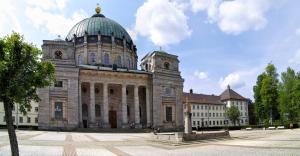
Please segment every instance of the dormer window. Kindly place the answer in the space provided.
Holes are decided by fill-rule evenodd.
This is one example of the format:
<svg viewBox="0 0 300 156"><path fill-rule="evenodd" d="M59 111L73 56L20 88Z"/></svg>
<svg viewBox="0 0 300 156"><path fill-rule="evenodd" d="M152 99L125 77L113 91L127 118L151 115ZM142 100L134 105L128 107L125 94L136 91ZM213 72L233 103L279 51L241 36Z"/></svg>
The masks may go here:
<svg viewBox="0 0 300 156"><path fill-rule="evenodd" d="M62 59L62 52L58 50L59 51L55 51L55 59Z"/></svg>
<svg viewBox="0 0 300 156"><path fill-rule="evenodd" d="M164 69L169 70L170 66L171 65L167 62L165 62L164 65Z"/></svg>

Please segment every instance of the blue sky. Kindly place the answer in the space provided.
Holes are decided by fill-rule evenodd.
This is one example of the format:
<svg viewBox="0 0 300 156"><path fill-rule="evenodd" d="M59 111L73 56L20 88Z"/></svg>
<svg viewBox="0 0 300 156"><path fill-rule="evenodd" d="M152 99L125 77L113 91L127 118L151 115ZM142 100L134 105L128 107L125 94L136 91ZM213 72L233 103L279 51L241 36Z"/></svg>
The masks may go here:
<svg viewBox="0 0 300 156"><path fill-rule="evenodd" d="M100 3L103 15L118 22L128 30L137 45L139 60L147 53L157 49L161 46L167 52L178 55L180 60L180 69L185 80L184 90L188 91L191 87L196 93L215 94L220 94L228 84L245 97L252 98L252 88L255 83L257 75L263 71L265 66L270 62L274 63L280 73L290 66L299 72L300 64L300 20L299 11L300 1L294 0L236 0L230 1L218 0L104 0L74 1L70 0L3 0L0 7L0 36L8 34L13 30L25 35L26 40L40 47L43 39L56 39L58 34L64 38L73 25L83 19L93 15L96 4Z"/></svg>

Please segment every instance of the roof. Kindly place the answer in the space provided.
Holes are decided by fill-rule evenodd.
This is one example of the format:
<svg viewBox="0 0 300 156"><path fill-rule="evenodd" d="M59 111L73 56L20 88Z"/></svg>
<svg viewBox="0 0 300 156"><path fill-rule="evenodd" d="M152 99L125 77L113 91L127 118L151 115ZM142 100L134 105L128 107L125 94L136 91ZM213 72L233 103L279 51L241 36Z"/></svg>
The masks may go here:
<svg viewBox="0 0 300 156"><path fill-rule="evenodd" d="M230 86L228 86L226 90L220 95L220 100L233 100L231 99L236 100L248 100L242 96L230 88Z"/></svg>
<svg viewBox="0 0 300 156"><path fill-rule="evenodd" d="M189 103L193 103L206 104L225 104L221 102L220 97L221 96L209 95L202 94L188 93L183 93L183 103L185 103L187 99Z"/></svg>
<svg viewBox="0 0 300 156"><path fill-rule="evenodd" d="M69 32L66 38L66 39L70 41L74 38L74 34L77 37L83 37L86 33L89 35L96 35L100 34L106 36L112 36L112 34L117 38L121 39L125 38L128 43L132 42L132 40L130 36L126 30L118 23L111 19L107 18L102 14L98 13L97 13L92 16L93 17L87 18L77 23Z"/></svg>

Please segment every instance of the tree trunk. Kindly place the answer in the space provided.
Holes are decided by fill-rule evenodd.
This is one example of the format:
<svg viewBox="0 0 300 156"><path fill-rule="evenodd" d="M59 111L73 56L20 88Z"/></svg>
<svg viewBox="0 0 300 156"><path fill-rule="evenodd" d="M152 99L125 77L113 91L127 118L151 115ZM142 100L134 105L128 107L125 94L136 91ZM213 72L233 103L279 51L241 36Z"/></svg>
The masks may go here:
<svg viewBox="0 0 300 156"><path fill-rule="evenodd" d="M12 105L13 103L8 100L3 100L4 104L5 114L6 123L8 131L10 142L11 152L12 156L19 156L19 152L17 139L16 135L15 130L12 119ZM17 107L16 109L18 109Z"/></svg>

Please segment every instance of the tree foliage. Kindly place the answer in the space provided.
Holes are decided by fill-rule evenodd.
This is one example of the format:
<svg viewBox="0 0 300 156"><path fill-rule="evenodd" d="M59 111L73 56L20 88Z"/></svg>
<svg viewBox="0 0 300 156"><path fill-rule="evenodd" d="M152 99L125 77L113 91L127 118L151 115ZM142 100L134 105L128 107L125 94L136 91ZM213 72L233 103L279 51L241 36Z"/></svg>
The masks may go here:
<svg viewBox="0 0 300 156"><path fill-rule="evenodd" d="M278 95L279 97L278 88L278 82L279 84L278 75L275 67L273 64L269 63L267 67L265 68L265 72L261 74L258 76L256 86L254 86L253 91L254 89L255 107L255 113L260 121L260 122L264 121L266 123L271 122L272 124L273 119L277 119L278 117L278 108L277 110L278 104Z"/></svg>
<svg viewBox="0 0 300 156"><path fill-rule="evenodd" d="M294 70L289 67L288 67L286 72L281 73L281 81L279 88L279 107L281 118L284 121L296 122L299 118L300 100L300 80Z"/></svg>
<svg viewBox="0 0 300 156"><path fill-rule="evenodd" d="M235 123L239 121L240 114L239 110L237 106L232 106L227 110L226 114L229 119L232 123L234 123L235 126L237 124Z"/></svg>
<svg viewBox="0 0 300 156"><path fill-rule="evenodd" d="M10 140L11 148L12 155L18 155L18 146L12 119L12 108L15 103L18 103L20 111L24 114L26 114L26 110L31 108L30 101L40 101L37 92L37 88L42 88L48 86L53 82L54 78L54 72L55 70L54 65L49 62L43 61L39 59L43 53L33 45L25 42L23 37L17 33L13 32L11 35L0 39L0 101L3 101L4 106L5 110L6 122L9 136Z"/></svg>
<svg viewBox="0 0 300 156"><path fill-rule="evenodd" d="M281 73L281 81L278 80L278 75L275 67L273 64L269 64L266 68L265 72L261 74L257 77L257 81L255 86L253 87L255 103L254 107L256 117L262 122L263 120L266 124L273 119L278 120L280 119L281 123L285 121L294 122L294 123L300 120L300 73L296 73L292 68L288 67L286 71Z"/></svg>
<svg viewBox="0 0 300 156"><path fill-rule="evenodd" d="M256 117L259 121L260 122L261 122L266 118L265 113L265 108L262 102L262 99L260 91L261 91L262 86L262 82L265 77L266 77L265 73L263 73L259 75L257 79L256 85L253 87L254 97L255 102L254 103L254 113Z"/></svg>

